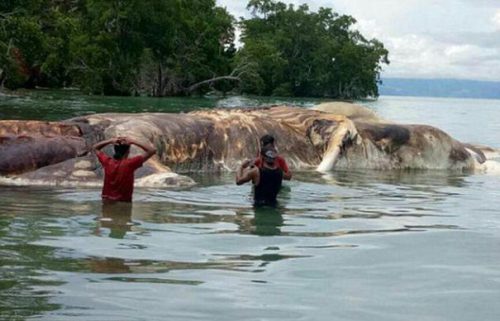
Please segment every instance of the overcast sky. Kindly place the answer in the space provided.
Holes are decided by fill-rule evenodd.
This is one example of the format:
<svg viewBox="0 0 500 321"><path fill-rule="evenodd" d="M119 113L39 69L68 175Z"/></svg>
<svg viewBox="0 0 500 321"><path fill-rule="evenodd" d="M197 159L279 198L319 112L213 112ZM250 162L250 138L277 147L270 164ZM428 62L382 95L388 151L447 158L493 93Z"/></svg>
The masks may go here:
<svg viewBox="0 0 500 321"><path fill-rule="evenodd" d="M282 2L297 4L307 3L312 11L316 11L319 7L330 7L339 13L353 16L358 22L355 27L367 38L376 38L382 41L390 53L389 57L391 64L385 67L381 77L428 78L452 78L500 81L500 0L328 0L282 0ZM216 0L219 5L225 7L236 17L249 17L246 7L248 0Z"/></svg>

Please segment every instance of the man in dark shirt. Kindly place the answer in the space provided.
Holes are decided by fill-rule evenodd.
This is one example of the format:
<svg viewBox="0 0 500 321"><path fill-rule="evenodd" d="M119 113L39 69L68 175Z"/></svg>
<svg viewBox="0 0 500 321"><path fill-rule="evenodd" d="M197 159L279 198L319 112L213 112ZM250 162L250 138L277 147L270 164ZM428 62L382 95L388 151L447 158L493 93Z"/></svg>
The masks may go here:
<svg viewBox="0 0 500 321"><path fill-rule="evenodd" d="M131 202L133 193L134 175L135 170L142 166L142 164L156 153L155 149L144 145L131 139L124 137L119 137L103 141L98 143L93 146L96 155L104 170L104 182L102 192L102 200ZM145 153L128 159L131 144L141 148ZM114 156L110 157L100 150L110 144L114 144Z"/></svg>
<svg viewBox="0 0 500 321"><path fill-rule="evenodd" d="M254 187L254 205L266 205L275 206L277 203L277 195L281 188L283 177L283 170L278 165L276 161L277 154L274 148L266 147L261 150L262 166L258 167L252 164L252 160L247 160L243 162L236 172L236 184L241 185L252 180Z"/></svg>
<svg viewBox="0 0 500 321"><path fill-rule="evenodd" d="M277 154L276 159L275 157L275 162L278 167L282 169L283 173L283 179L288 180L292 179L292 174L285 160L281 155ZM269 148L273 149L277 152L275 145L275 139L273 135L266 134L260 138L260 148ZM258 167L262 167L263 161L261 154L260 153L254 161L254 165Z"/></svg>

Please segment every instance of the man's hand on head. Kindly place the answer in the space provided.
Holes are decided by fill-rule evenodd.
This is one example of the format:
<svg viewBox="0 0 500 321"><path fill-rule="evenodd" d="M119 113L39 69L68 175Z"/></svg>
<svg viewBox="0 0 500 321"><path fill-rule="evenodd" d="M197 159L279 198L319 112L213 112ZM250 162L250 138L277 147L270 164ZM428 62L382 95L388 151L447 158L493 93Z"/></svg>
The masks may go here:
<svg viewBox="0 0 500 321"><path fill-rule="evenodd" d="M120 136L115 138L114 144L128 144L127 139L126 137Z"/></svg>

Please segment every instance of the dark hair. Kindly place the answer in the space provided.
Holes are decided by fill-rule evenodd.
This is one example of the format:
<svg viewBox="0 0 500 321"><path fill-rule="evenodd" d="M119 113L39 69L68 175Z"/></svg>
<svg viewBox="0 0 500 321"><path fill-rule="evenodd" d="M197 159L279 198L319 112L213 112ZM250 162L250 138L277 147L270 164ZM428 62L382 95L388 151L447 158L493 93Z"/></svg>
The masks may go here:
<svg viewBox="0 0 500 321"><path fill-rule="evenodd" d="M130 148L130 145L126 144L117 144L115 145L114 146L114 153L113 158L119 160L117 159L121 159L126 155Z"/></svg>
<svg viewBox="0 0 500 321"><path fill-rule="evenodd" d="M270 144L274 144L275 140L275 139L272 135L266 134L260 138L260 143L262 148L263 147Z"/></svg>

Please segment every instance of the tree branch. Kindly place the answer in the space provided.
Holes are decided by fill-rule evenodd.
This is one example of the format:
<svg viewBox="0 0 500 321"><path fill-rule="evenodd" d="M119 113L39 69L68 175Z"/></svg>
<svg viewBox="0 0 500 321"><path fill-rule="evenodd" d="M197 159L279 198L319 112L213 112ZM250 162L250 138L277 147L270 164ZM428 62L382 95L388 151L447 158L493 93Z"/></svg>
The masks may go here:
<svg viewBox="0 0 500 321"><path fill-rule="evenodd" d="M193 92L195 90L199 87L205 84L210 84L218 81L225 80L229 80L241 82L241 80L239 76L233 76L230 75L226 76L222 76L216 77L202 81L192 85L186 89L186 92L189 93Z"/></svg>

